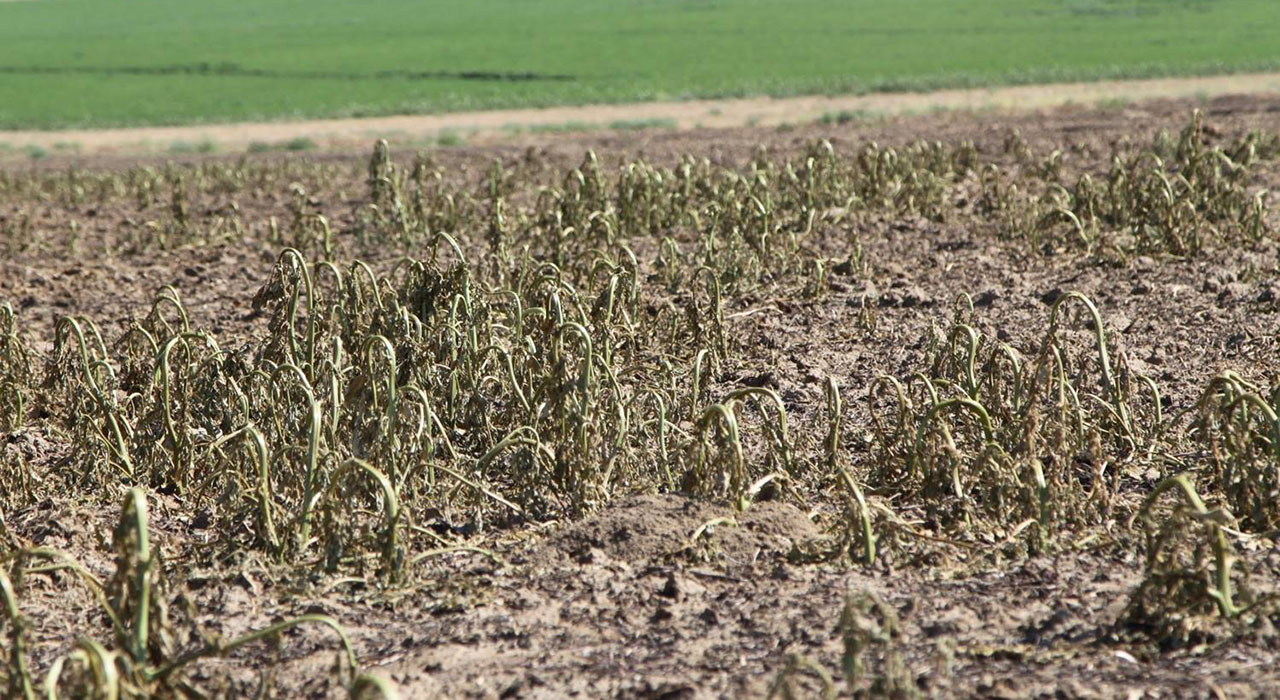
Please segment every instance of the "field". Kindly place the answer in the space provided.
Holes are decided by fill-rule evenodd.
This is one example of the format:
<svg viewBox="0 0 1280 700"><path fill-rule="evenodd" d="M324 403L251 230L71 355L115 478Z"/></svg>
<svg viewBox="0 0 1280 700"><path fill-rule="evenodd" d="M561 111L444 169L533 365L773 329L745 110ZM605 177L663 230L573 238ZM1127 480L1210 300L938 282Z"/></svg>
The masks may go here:
<svg viewBox="0 0 1280 700"><path fill-rule="evenodd" d="M220 0L179 6L160 0L130 0L106 5L88 0L32 0L0 3L0 129L98 127L379 115L701 97L816 94L1266 70L1276 69L1273 3L1263 0L915 0L891 3L868 0L632 0L586 3L579 0L473 0L469 2L378 0L358 5L332 0Z"/></svg>
<svg viewBox="0 0 1280 700"><path fill-rule="evenodd" d="M1275 98L1223 98L1032 114L930 115L865 124L685 133L540 134L516 145L314 155L190 156L177 162L49 161L0 171L0 680L7 697L648 697L1275 697L1280 606L1280 387L1277 383L1277 220L1267 192L1280 184Z"/></svg>

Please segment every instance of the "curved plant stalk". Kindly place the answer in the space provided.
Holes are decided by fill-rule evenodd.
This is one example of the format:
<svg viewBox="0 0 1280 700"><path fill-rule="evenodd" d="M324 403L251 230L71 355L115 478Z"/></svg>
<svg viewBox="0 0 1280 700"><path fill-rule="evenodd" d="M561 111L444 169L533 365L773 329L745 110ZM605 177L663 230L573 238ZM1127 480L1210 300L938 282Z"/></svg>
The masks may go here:
<svg viewBox="0 0 1280 700"><path fill-rule="evenodd" d="M1165 479L1145 498L1142 505L1130 521L1139 517L1150 518L1152 508L1161 495L1168 491L1173 491L1178 494L1199 520L1211 530L1210 544L1214 553L1216 578L1207 593L1214 601L1222 618L1233 618L1243 610L1234 603L1231 576L1234 560L1229 547L1223 519L1230 519L1230 514L1209 511L1187 475L1180 474ZM1158 553L1153 551L1148 555L1149 567Z"/></svg>
<svg viewBox="0 0 1280 700"><path fill-rule="evenodd" d="M668 439L667 435L669 424L666 403L661 392L653 387L645 387L632 396L626 405L626 411L630 412L638 410L644 403L644 399L648 398L653 406L656 416L652 421L657 427L657 434L659 467L662 472L666 488L674 489L676 485L671 469L667 445ZM646 423L642 420L637 426L639 430L643 430Z"/></svg>
<svg viewBox="0 0 1280 700"><path fill-rule="evenodd" d="M349 638L340 624L332 617L316 614L307 614L276 623L264 628L246 634L226 642L214 642L146 671L145 676L152 682L165 680L181 669L193 662L204 658L225 656L244 646L273 637L287 630L307 624L317 624L331 629L338 636L343 648L345 665L348 673L353 678L359 676L359 668L354 650Z"/></svg>
<svg viewBox="0 0 1280 700"><path fill-rule="evenodd" d="M479 354L479 371L483 372L490 355L497 356L498 360L506 371L512 391L527 415L532 414L533 408L522 387L516 372L515 365L511 352L497 345L488 345Z"/></svg>
<svg viewBox="0 0 1280 700"><path fill-rule="evenodd" d="M380 675L368 673L361 673L355 677L351 685L349 700L370 700L375 697L384 700L400 700L401 696L397 688L391 681Z"/></svg>
<svg viewBox="0 0 1280 700"><path fill-rule="evenodd" d="M780 396L774 390L764 387L747 387L732 391L725 398L723 403L728 406L732 406L736 402L745 402L747 398L760 397L775 408L776 424L769 426L775 438L778 457L785 472L793 477L797 476L791 454L791 443L788 428L786 408Z"/></svg>
<svg viewBox="0 0 1280 700"><path fill-rule="evenodd" d="M883 444L893 444L909 433L913 407L902 384L896 378L877 373L868 390L868 402L871 425L877 439ZM876 405L880 393L884 387L890 388L896 400L898 408L893 431L888 430L881 418Z"/></svg>
<svg viewBox="0 0 1280 700"><path fill-rule="evenodd" d="M134 664L141 667L149 662L149 641L154 578L157 574L150 544L146 499L141 490L132 487L126 494L113 542L118 558L117 575L126 578L123 597L113 604L118 619L123 623L128 621L124 629L125 638L120 641Z"/></svg>
<svg viewBox="0 0 1280 700"><path fill-rule="evenodd" d="M822 689L819 697L823 700L833 700L838 696L834 680L830 673L819 663L810 657L799 654L789 654L785 665L779 672L770 688L767 699L794 700L800 696L792 686L792 678L803 672L807 672L817 677Z"/></svg>
<svg viewBox="0 0 1280 700"><path fill-rule="evenodd" d="M915 446L909 464L909 471L916 474L920 473L918 461L925 452L923 448L925 437L932 428L941 414L948 411L957 410L963 410L972 414L976 417L983 432L983 443L987 445L992 444L994 437L994 428L989 414L981 404L971 399L963 398L952 398L937 403L932 406L921 421L917 430L915 438ZM957 482L957 495L960 495L960 486Z"/></svg>
<svg viewBox="0 0 1280 700"><path fill-rule="evenodd" d="M1211 457L1216 469L1215 486L1222 491L1230 507L1242 516L1245 524L1250 530L1272 530L1280 523L1280 505L1274 496L1280 484L1280 417L1271 402L1261 396L1258 389L1228 370L1213 378L1194 409L1201 414L1201 429L1209 441ZM1278 396L1273 389L1271 401Z"/></svg>
<svg viewBox="0 0 1280 700"><path fill-rule="evenodd" d="M878 538L875 534L868 506L863 492L846 468L838 465L837 472L852 501L857 505L857 515L860 525L860 535L863 547L863 563L868 566L873 565L876 559Z"/></svg>
<svg viewBox="0 0 1280 700"><path fill-rule="evenodd" d="M386 337L379 335L371 335L365 339L363 347L366 374L371 380L379 374L374 366L374 348L379 349L384 359L382 397L380 402L378 384L375 380L370 382L371 391L370 408L376 410L381 402L383 410L383 423L379 427L380 436L386 441L385 450L381 451L381 456L389 465L389 471L393 478L399 479L400 473L397 463L400 446L398 438L399 403L398 398L398 367L395 349Z"/></svg>
<svg viewBox="0 0 1280 700"><path fill-rule="evenodd" d="M178 290L172 286L167 284L162 286L153 299L152 306L148 318L152 331L157 333L163 330L165 335L161 337L191 332L189 317ZM162 310L166 306L170 307L178 314L179 327L176 333L164 318Z"/></svg>
<svg viewBox="0 0 1280 700"><path fill-rule="evenodd" d="M973 327L960 323L953 326L948 337L948 348L947 357L949 362L953 362L957 356L957 346L963 335L966 342L962 359L964 389L969 399L978 400L980 384L977 378L976 367L981 339L979 334Z"/></svg>
<svg viewBox="0 0 1280 700"><path fill-rule="evenodd" d="M998 386L1000 377L999 366L1002 360L1009 369L1012 385L1008 395L1010 399L1006 405L1009 416L1020 415L1026 407L1024 394L1025 390L1023 376L1023 360L1021 355L1014 349L1006 343L999 343L990 357L985 372L985 379L993 402L986 405L995 405L998 409L1002 403Z"/></svg>
<svg viewBox="0 0 1280 700"><path fill-rule="evenodd" d="M57 689L67 663L78 663L88 668L93 675L95 690L102 696L103 700L118 700L121 694L121 680L116 667L117 653L108 650L96 641L81 638L70 653L55 660L46 675L44 683L46 700L57 700L60 696Z"/></svg>
<svg viewBox="0 0 1280 700"><path fill-rule="evenodd" d="M711 319L713 328L715 356L719 362L727 362L728 354L727 333L721 295L721 282L714 269L707 266L703 266L695 270L692 277L695 282L699 276L707 276L707 289L710 296L711 310Z"/></svg>
<svg viewBox="0 0 1280 700"><path fill-rule="evenodd" d="M18 333L16 325L16 317L11 306L6 300L0 303L0 430L10 431L20 429L25 422L26 410L26 395L31 376L29 352Z"/></svg>
<svg viewBox="0 0 1280 700"><path fill-rule="evenodd" d="M90 352L83 327L77 318L67 316L60 318L55 329L54 357L60 357L63 353L63 348L69 334L75 342L80 354L83 381L101 415L109 435L98 435L110 454L118 461L124 474L131 479L136 478L136 471L131 457L127 436L133 433L127 421L120 413L113 398L102 388L97 379L95 369L100 368L110 373L110 366L102 360L95 359ZM100 358L107 356L106 349L96 328L90 324L92 336L97 342Z"/></svg>
<svg viewBox="0 0 1280 700"><path fill-rule="evenodd" d="M838 384L833 377L828 377L825 386L825 396L828 419L828 428L827 435L824 441L824 447L828 469L835 471L839 465L840 439L843 420L844 407Z"/></svg>
<svg viewBox="0 0 1280 700"><path fill-rule="evenodd" d="M299 550L303 549L310 540L311 528L311 513L319 495L316 490L320 476L320 455L321 430L323 417L321 407L315 398L310 383L302 370L295 365L287 364L279 366L272 375L271 386L277 401L282 400L284 389L284 380L288 377L293 378L295 386L303 392L309 419L307 438L306 467L303 479L303 497L297 520L298 531L296 543Z"/></svg>
<svg viewBox="0 0 1280 700"><path fill-rule="evenodd" d="M731 407L724 404L714 404L704 410L697 424L696 462L695 472L698 476L699 484L705 488L704 482L707 477L707 434L717 423L723 431L730 453L728 464L721 476L722 484L738 511L744 511L749 504L745 500L747 481L746 467L736 417Z"/></svg>
<svg viewBox="0 0 1280 700"><path fill-rule="evenodd" d="M522 426L515 429L483 454L477 461L475 469L477 473L484 474L489 465L508 448L513 446L526 448L538 453L550 456L550 453L542 442L536 430L530 426Z"/></svg>
<svg viewBox="0 0 1280 700"><path fill-rule="evenodd" d="M211 445L211 449L217 449L221 444L237 440L244 444L256 468L259 532L273 554L279 556L283 550L275 528L273 515L274 505L271 488L270 451L263 435L254 425L250 424L238 430L221 437Z"/></svg>
<svg viewBox="0 0 1280 700"><path fill-rule="evenodd" d="M18 608L16 592L4 567L0 566L0 601L3 605L5 618L10 628L10 641L8 667L8 687L5 694L11 697L20 697L24 700L36 700L32 677L27 664L25 635L26 625Z"/></svg>
<svg viewBox="0 0 1280 700"><path fill-rule="evenodd" d="M183 332L172 337L164 343L157 355L155 383L159 385L161 396L161 405L166 433L171 446L172 470L171 477L184 492L187 486L187 475L191 472L190 455L190 433L185 427L179 428L174 417L172 396L173 374L171 356L174 348L181 345L187 356L188 366L192 363L192 354L191 341L195 341L209 346L215 354L220 352L215 341L208 335Z"/></svg>
<svg viewBox="0 0 1280 700"><path fill-rule="evenodd" d="M700 395L704 381L704 361L711 355L710 351L704 348L699 350L695 355L693 366L690 393L690 423L697 423L701 406Z"/></svg>
<svg viewBox="0 0 1280 700"><path fill-rule="evenodd" d="M332 497L343 477L349 473L362 473L374 481L382 495L384 512L383 517L383 531L380 537L382 544L383 570L391 577L398 577L400 573L397 533L400 517L400 501L390 479L382 472L363 460L353 458L346 461L333 471L326 494Z"/></svg>
<svg viewBox="0 0 1280 700"><path fill-rule="evenodd" d="M1048 336L1044 344L1051 345L1050 341L1059 326L1059 313L1062 306L1069 301L1074 301L1084 306L1090 317L1093 327L1101 372L1103 377L1103 383L1107 393L1107 399L1112 405L1119 420L1119 425L1133 444L1137 442L1135 437L1127 403L1120 387L1115 378L1106 340L1104 325L1098 310L1091 300L1080 292L1070 291L1060 296L1054 303L1051 310Z"/></svg>
<svg viewBox="0 0 1280 700"><path fill-rule="evenodd" d="M316 325L316 317L319 311L316 307L314 285L310 269L303 254L295 248L286 248L278 258L277 264L283 271L287 265L291 265L299 280L287 292L288 296L286 318L287 345L291 362L303 369L309 380L314 366L317 334ZM306 306L306 331L304 337L304 347L299 348L296 331L300 297L304 297ZM282 281L286 279L282 273Z"/></svg>

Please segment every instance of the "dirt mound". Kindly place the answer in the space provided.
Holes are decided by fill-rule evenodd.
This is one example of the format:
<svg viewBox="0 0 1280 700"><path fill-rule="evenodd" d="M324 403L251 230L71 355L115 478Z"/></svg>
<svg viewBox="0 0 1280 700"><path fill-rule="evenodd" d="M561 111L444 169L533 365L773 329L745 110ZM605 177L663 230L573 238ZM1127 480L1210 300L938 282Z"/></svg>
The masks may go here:
<svg viewBox="0 0 1280 700"><path fill-rule="evenodd" d="M676 494L634 495L615 501L600 512L553 535L543 542L530 559L536 565L554 565L569 562L586 563L612 560L634 566L663 563L675 557L690 556L724 567L751 565L767 559L787 556L796 543L817 536L818 530L805 514L790 504L775 502L759 502L743 513Z"/></svg>

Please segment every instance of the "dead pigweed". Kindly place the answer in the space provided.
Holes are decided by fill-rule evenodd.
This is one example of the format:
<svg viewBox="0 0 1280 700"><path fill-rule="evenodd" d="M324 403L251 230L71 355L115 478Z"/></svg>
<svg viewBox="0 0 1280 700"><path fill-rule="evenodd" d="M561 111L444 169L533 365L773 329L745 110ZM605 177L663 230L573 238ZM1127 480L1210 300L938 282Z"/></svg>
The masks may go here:
<svg viewBox="0 0 1280 700"><path fill-rule="evenodd" d="M7 432L17 431L24 425L32 386L32 371L30 353L17 328L17 320L11 305L5 302L0 304L0 430Z"/></svg>
<svg viewBox="0 0 1280 700"><path fill-rule="evenodd" d="M218 163L101 173L37 173L10 183L21 211L0 221L0 243L16 251L90 245L116 252L257 241L279 252L235 344L202 322L205 296L161 286L135 321L100 327L81 315L60 319L48 344L30 343L10 304L0 304L0 430L34 435L33 423L68 449L55 468L29 463L22 443L0 454L4 509L67 483L78 493L130 493L114 542L117 574L100 590L111 641L84 641L45 669L55 696L172 691L188 665L313 622L341 632L330 619L307 615L231 641L197 638L165 590L169 569L149 538L145 489L156 490L179 522L208 521L209 559L252 548L289 576L357 576L377 586L412 586L424 559L475 548L451 538L491 526L578 516L626 493L681 490L745 509L783 488L831 526L834 554L870 567L907 565L932 553L976 560L1069 550L1083 541L1122 541L1138 495L1172 464L1190 468L1225 509L1200 508L1180 482L1160 487L1141 513L1150 544L1147 578L1131 606L1133 620L1168 620L1184 611L1238 616L1251 604L1230 558L1237 528L1256 535L1278 527L1275 394L1227 374L1209 386L1192 412L1192 430L1165 418L1159 387L1132 366L1093 301L1076 292L1057 295L1040 338L1000 342L986 332L974 298L958 299L948 326L931 335L916 370L869 379L866 405L849 411L834 379L824 395L759 365L791 359L761 318L825 313L844 301L853 341L890 342L902 317L878 308L872 277L877 227L923 226L973 215L977 227L1042 249L1121 258L1158 253L1192 256L1211 247L1266 240L1271 218L1258 170L1280 153L1280 140L1261 133L1223 142L1197 116L1184 132L1138 148L1121 144L1110 162L1086 172L1068 147L1037 153L1019 133L1009 134L1003 158L968 143L810 143L786 156L764 150L738 166L687 156L668 164L585 155L573 168L507 154L474 170L451 171L427 154L403 168L382 141L355 172L330 163ZM897 648L892 610L870 599L855 599L840 624L849 692L912 697L916 685ZM93 204L125 202L136 218L97 239L59 228L52 243L36 234L35 202ZM7 692L31 696L18 560L6 557ZM798 654L787 659L774 693L835 692L819 664ZM234 199L251 193L278 198L274 217L245 222ZM395 695L373 678L354 677L354 696Z"/></svg>
<svg viewBox="0 0 1280 700"><path fill-rule="evenodd" d="M1101 319L1091 301L1076 293L1066 293L1053 305L1048 330L1035 359L1027 360L1006 344L989 345L961 312L935 351L930 369L906 382L883 376L872 385L870 395L876 461L864 478L869 493L906 493L925 508L926 521L943 531L994 530L1004 537L1023 530L1032 534L1030 546L1043 550L1058 529L1086 524L1111 506L1122 465L1140 455L1139 448L1152 445L1160 424L1159 393L1152 388L1154 417L1137 411L1131 381L1146 389L1150 381L1119 374L1114 367ZM1078 302L1087 312L1094 338L1092 362L1079 361L1060 335L1066 301Z"/></svg>
<svg viewBox="0 0 1280 700"><path fill-rule="evenodd" d="M837 697L837 688L831 674L816 661L808 656L796 654L789 654L784 665L775 678L766 697L770 700L797 700L801 698L819 697L825 700L832 700ZM817 679L820 689L816 696L810 691L803 691L797 687L802 675L809 675Z"/></svg>
<svg viewBox="0 0 1280 700"><path fill-rule="evenodd" d="M1237 591L1248 590L1242 583L1243 571L1236 567L1236 552L1231 543L1235 520L1231 513L1221 508L1209 509L1186 475L1176 475L1161 482L1148 496L1136 517L1142 519L1147 542L1147 555L1143 579L1131 596L1121 622L1137 628L1162 645L1181 645L1193 640L1202 633L1204 616L1214 614L1228 620L1237 618L1250 609L1255 601L1245 600L1242 606L1237 600ZM1155 509L1167 492L1174 501L1171 509Z"/></svg>
<svg viewBox="0 0 1280 700"><path fill-rule="evenodd" d="M1197 405L1199 439L1207 442L1212 465L1209 484L1213 491L1221 494L1233 513L1238 514L1243 528L1250 532L1268 532L1280 527L1280 451L1280 423L1275 410L1275 391L1264 397L1260 390L1229 370L1217 376L1203 393Z"/></svg>
<svg viewBox="0 0 1280 700"><path fill-rule="evenodd" d="M911 671L905 664L899 648L901 634L897 611L873 594L865 593L855 595L850 593L846 598L840 617L838 627L843 647L841 662L844 679L851 695L869 691L870 696L902 699L919 697L920 693Z"/></svg>
<svg viewBox="0 0 1280 700"><path fill-rule="evenodd" d="M1201 113L1197 110L1176 139L1161 131L1149 148L1135 152L1129 147L1119 148L1103 181L1085 172L1070 189L1062 187L1060 159L1051 158L1041 165L1039 193L1006 182L994 165L982 171L980 207L988 213L1004 212L1006 235L1027 240L1034 248L1049 252L1066 249L1120 259L1136 254L1168 253L1192 256L1209 246L1257 242L1268 234L1267 194L1254 184L1254 172L1260 160L1275 157L1271 150L1259 151L1260 136L1250 134L1227 146L1209 145ZM1012 134L1005 147L1025 162L1031 153L1018 135Z"/></svg>
<svg viewBox="0 0 1280 700"><path fill-rule="evenodd" d="M828 378L826 385L826 400L829 426L825 442L826 462L828 469L838 475L842 485L846 491L846 514L843 519L844 525L842 536L844 541L850 543L844 548L851 549L855 546L861 545L861 561L869 566L875 563L877 552L878 537L875 532L868 503L863 491L842 461L841 436L844 408L838 385L833 378Z"/></svg>
<svg viewBox="0 0 1280 700"><path fill-rule="evenodd" d="M165 563L152 543L146 498L139 489L128 490L112 543L116 554L116 572L105 586L69 556L53 550L38 549L19 551L15 559L16 575L12 577L0 567L0 598L11 635L11 653L6 672L9 693L15 697L34 698L35 681L25 661L25 626L19 607L17 592L25 577L67 570L78 576L99 601L114 630L114 643L108 645L87 636L49 666L43 682L46 697L143 698L200 692L191 679L184 677L184 670L201 659L226 656L244 646L273 637L300 625L317 624L335 631L343 648L341 671L354 694L374 687L382 689L384 696L393 697L395 691L386 682L360 675L352 645L342 629L333 619L320 615L302 615L229 640L213 639L179 648L177 622L169 617L164 583ZM49 562L31 567L27 562L34 559Z"/></svg>

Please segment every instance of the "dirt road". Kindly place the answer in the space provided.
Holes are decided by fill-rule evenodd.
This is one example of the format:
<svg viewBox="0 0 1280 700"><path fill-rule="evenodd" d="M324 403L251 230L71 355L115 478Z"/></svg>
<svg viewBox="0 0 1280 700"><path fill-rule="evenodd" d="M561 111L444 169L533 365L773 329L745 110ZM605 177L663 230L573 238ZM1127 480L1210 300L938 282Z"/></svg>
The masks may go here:
<svg viewBox="0 0 1280 700"><path fill-rule="evenodd" d="M683 130L758 125L802 124L827 117L855 119L908 114L938 110L1037 109L1070 104L1117 104L1157 98L1210 97L1231 94L1280 93L1280 72L1202 77L1038 85L912 93L681 101L508 110L368 118L59 131L0 131L0 152L18 156L37 149L89 154L174 152L199 148L234 152L256 147L279 148L292 139L307 139L323 149L366 144L375 137L406 145L437 141L483 143L507 140L529 131L575 131L655 125Z"/></svg>

